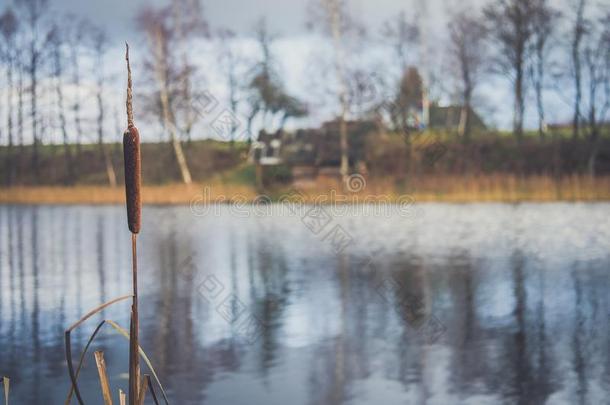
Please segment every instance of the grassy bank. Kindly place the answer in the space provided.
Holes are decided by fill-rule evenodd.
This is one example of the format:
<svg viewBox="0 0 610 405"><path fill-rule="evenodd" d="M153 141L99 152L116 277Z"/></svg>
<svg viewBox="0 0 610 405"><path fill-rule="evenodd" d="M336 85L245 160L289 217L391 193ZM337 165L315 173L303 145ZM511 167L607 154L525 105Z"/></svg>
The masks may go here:
<svg viewBox="0 0 610 405"><path fill-rule="evenodd" d="M547 176L532 176L520 178L510 175L487 175L470 177L444 176L427 176L407 183L397 184L393 181L368 178L364 188L358 193L344 192L339 183L329 181L299 188L301 198L308 202L330 203L333 199L339 202L358 203L375 201L394 202L404 200L406 196L418 202L526 202L577 201L610 201L610 176L600 177L593 179L586 176L568 176L557 180ZM293 190L288 187L278 187L258 193L254 187L246 184L229 184L221 182L208 182L187 186L179 184L151 185L143 187L143 203L148 204L181 204L237 201L245 203L267 200L259 196L263 195L272 201L277 201L288 195L293 195ZM124 204L125 196L122 187L112 188L101 186L76 186L74 187L16 187L0 189L0 204Z"/></svg>
<svg viewBox="0 0 610 405"><path fill-rule="evenodd" d="M519 141L503 132L487 132L479 134L466 143L451 133L431 131L415 135L409 144L401 134L385 132L350 137L350 161L353 171L365 169L372 176L378 178L390 178L397 182L404 182L413 172L424 176L440 176L450 178L462 175L492 176L499 173L508 176L519 173L525 176L549 176L562 177L589 174L593 167L597 176L610 176L610 137L604 135L599 141L594 167L590 163L592 144L585 138L573 138L550 134L544 139L531 135ZM0 146L0 185L11 184L15 186L87 186L102 187L108 184L107 172L98 145L83 145L80 149L71 144L68 156L62 145L40 145L38 158L39 176L35 176L33 150L30 144L10 150L5 146ZM255 184L254 169L247 164L248 145L243 142L230 143L210 140L198 140L184 143L184 152L193 180L198 183L214 182L218 176L233 177L226 181ZM172 148L166 143L142 143L143 181L149 185L162 185L180 182L181 177ZM322 147L319 154L293 164L314 167L338 166L339 146L338 140ZM105 145L117 179L120 184L123 178L122 146L116 143ZM270 185L289 181L290 174L288 170L282 178L272 179ZM290 168L290 145L285 150L286 166Z"/></svg>

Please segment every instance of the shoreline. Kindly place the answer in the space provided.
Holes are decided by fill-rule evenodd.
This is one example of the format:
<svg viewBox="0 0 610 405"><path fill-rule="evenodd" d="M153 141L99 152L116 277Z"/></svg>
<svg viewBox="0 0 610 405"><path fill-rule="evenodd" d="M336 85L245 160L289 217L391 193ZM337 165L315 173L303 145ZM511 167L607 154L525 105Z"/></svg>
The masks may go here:
<svg viewBox="0 0 610 405"><path fill-rule="evenodd" d="M487 176L470 178L458 177L428 177L413 184L412 190L404 187L397 187L389 181L377 180L368 182L363 190L356 192L343 191L340 183L312 184L301 187L284 186L257 193L254 186L214 182L185 185L181 184L147 185L142 187L142 197L144 205L178 205L223 203L250 204L270 203L293 199L296 195L300 202L322 204L348 204L424 202L469 203L501 202L506 203L533 202L610 202L610 177L591 178L583 176L571 176L555 181L546 176L532 177L520 179L513 176ZM34 204L65 205L106 205L125 204L125 192L121 186L114 188L106 186L77 185L72 187L40 186L20 186L0 189L0 205L30 205Z"/></svg>

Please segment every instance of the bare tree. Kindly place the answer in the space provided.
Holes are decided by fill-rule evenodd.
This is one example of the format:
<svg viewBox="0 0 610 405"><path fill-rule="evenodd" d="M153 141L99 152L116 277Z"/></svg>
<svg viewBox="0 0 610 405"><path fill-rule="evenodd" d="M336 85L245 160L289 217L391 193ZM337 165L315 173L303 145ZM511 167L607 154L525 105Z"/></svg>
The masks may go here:
<svg viewBox="0 0 610 405"><path fill-rule="evenodd" d="M24 53L18 45L16 52L16 66L18 71L17 88L17 94L18 98L17 107L17 132L19 148L20 161L23 161L25 145L24 136L24 94L25 90L24 81L24 71L25 65L23 60L24 56Z"/></svg>
<svg viewBox="0 0 610 405"><path fill-rule="evenodd" d="M271 123L279 119L278 129L282 129L285 124L287 119L293 117L301 117L307 114L307 110L303 104L297 99L287 94L283 86L281 79L274 66L275 62L271 49L272 42L274 38L268 31L265 19L260 19L255 28L255 32L258 43L260 47L262 57L254 66L252 70L252 78L249 84L250 95L249 96L249 103L251 107L251 114L248 120L250 128L253 119L258 115L262 115L262 125L264 130L270 130Z"/></svg>
<svg viewBox="0 0 610 405"><path fill-rule="evenodd" d="M587 29L587 22L584 15L587 2L587 0L576 0L575 13L571 44L571 52L575 95L574 98L573 135L574 139L578 137L580 132L580 127L581 113L580 109L582 100L582 61L581 48L583 37L586 33Z"/></svg>
<svg viewBox="0 0 610 405"><path fill-rule="evenodd" d="M8 8L4 12L0 17L0 33L4 40L4 45L1 50L2 61L6 64L7 76L7 136L8 144L6 166L6 184L10 186L14 180L14 153L13 148L14 144L13 131L13 88L14 90L13 76L16 60L16 36L18 29L18 21L16 16L12 9Z"/></svg>
<svg viewBox="0 0 610 405"><path fill-rule="evenodd" d="M459 131L465 141L469 139L471 128L471 116L473 94L485 67L486 57L486 49L485 45L487 29L478 16L470 11L461 10L453 14L449 23L450 45L450 63L460 83L459 89L462 106Z"/></svg>
<svg viewBox="0 0 610 405"><path fill-rule="evenodd" d="M169 10L163 9L156 10L151 8L145 8L140 11L137 17L137 21L140 28L145 34L152 58L148 65L152 71L156 87L156 94L160 107L161 118L164 128L169 134L170 140L183 181L186 185L192 183L192 179L178 134L177 135L176 116L172 99L172 93L178 81L176 73L175 58L170 53L172 42L172 31L168 18Z"/></svg>
<svg viewBox="0 0 610 405"><path fill-rule="evenodd" d="M346 0L316 0L312 3L310 21L310 26L318 26L323 32L331 37L334 50L334 62L337 82L336 93L339 103L340 110L338 115L341 157L340 172L344 183L349 173L349 149L346 119L349 111L349 104L346 63L346 37L352 32L363 32L349 14Z"/></svg>
<svg viewBox="0 0 610 405"><path fill-rule="evenodd" d="M39 152L38 148L41 141L38 131L38 77L44 45L46 39L46 35L41 35L42 26L42 20L48 5L48 0L16 0L16 4L24 14L25 21L29 29L29 60L27 66L28 73L30 77L30 116L32 128L33 149L32 164L35 182L39 182Z"/></svg>
<svg viewBox="0 0 610 405"><path fill-rule="evenodd" d="M265 129L268 124L268 117L273 105L273 98L275 97L276 85L279 79L274 68L274 61L271 50L272 43L276 37L269 32L265 18L261 18L256 24L255 29L255 36L259 46L262 56L260 60L256 62L253 71L253 76L249 86L253 91L250 98L250 104L253 105L252 111L260 110L262 117L262 125Z"/></svg>
<svg viewBox="0 0 610 405"><path fill-rule="evenodd" d="M89 23L70 14L67 18L71 21L68 31L69 39L67 43L69 51L69 57L71 69L72 83L74 86L74 94L72 107L74 122L77 156L80 157L82 151L83 131L82 127L81 104L81 53L83 49L85 40L90 33L88 29Z"/></svg>
<svg viewBox="0 0 610 405"><path fill-rule="evenodd" d="M588 170L591 177L595 177L597 159L599 152L599 143L601 136L601 124L605 123L610 105L610 13L607 13L604 17L600 18L597 24L592 24L583 39L584 43L584 65L588 82L588 109L587 114L589 149Z"/></svg>
<svg viewBox="0 0 610 405"><path fill-rule="evenodd" d="M343 37L344 26L343 23L346 14L344 1L339 0L321 0L327 16L327 23L333 38L333 45L335 49L335 63L338 87L337 94L340 104L339 126L340 138L341 161L340 172L344 183L349 173L349 149L347 135L346 117L349 110L346 80L346 72L344 64L345 60L344 52Z"/></svg>
<svg viewBox="0 0 610 405"><path fill-rule="evenodd" d="M105 80L104 69L104 57L108 42L107 36L105 32L102 28L95 28L92 33L93 45L96 57L95 69L97 73L96 98L98 110L97 122L98 132L98 145L100 153L100 157L105 167L108 180L108 184L112 187L117 187L116 176L113 165L104 142L104 130L105 112L103 96L103 84Z"/></svg>
<svg viewBox="0 0 610 405"><path fill-rule="evenodd" d="M420 34L419 28L415 20L409 20L405 12L401 11L396 17L387 21L384 25L382 31L382 35L389 40L393 49L401 70L402 75L410 63L414 63L410 59L411 52L416 53Z"/></svg>
<svg viewBox="0 0 610 405"><path fill-rule="evenodd" d="M395 18L388 21L384 24L382 32L384 38L389 41L393 49L396 63L399 67L399 75L392 87L392 93L390 97L394 97L395 89L402 87L401 83L408 72L409 68L409 64L415 63L413 55L417 56L419 47L420 33L419 27L416 21L408 19L406 14L403 10ZM391 120L395 130L401 132L408 146L409 145L411 134L405 124L408 118L409 112L400 109L399 105L394 104L392 110L389 111ZM410 156L410 152L406 155Z"/></svg>
<svg viewBox="0 0 610 405"><path fill-rule="evenodd" d="M560 13L551 7L548 0L535 0L533 10L533 61L531 73L535 91L537 111L538 113L538 131L540 136L543 137L546 131L546 124L543 95L543 90L545 83L545 74L547 66L547 55L549 48L549 43L558 21Z"/></svg>
<svg viewBox="0 0 610 405"><path fill-rule="evenodd" d="M239 93L241 88L238 76L239 67L244 64L244 60L234 49L233 42L235 39L235 33L229 29L220 29L217 34L219 41L219 60L223 70L229 94L229 105L232 112L236 114L240 101ZM231 127L230 143L233 149L238 124L234 122Z"/></svg>
<svg viewBox="0 0 610 405"><path fill-rule="evenodd" d="M62 35L59 25L55 24L51 30L50 41L51 51L53 63L53 73L55 81L55 89L60 127L62 135L64 153L64 157L66 165L66 175L64 179L64 184L72 184L75 179L75 168L67 128L67 121L65 112L65 108L63 88L63 82L62 78L64 73L63 64L62 46L65 39Z"/></svg>
<svg viewBox="0 0 610 405"><path fill-rule="evenodd" d="M180 97L175 107L177 115L176 120L180 124L180 129L184 134L185 138L190 141L193 127L199 117L194 108L193 104L194 90L193 85L194 81L195 67L189 60L189 45L192 40L199 37L207 36L208 32L208 28L207 23L204 17L200 0L172 0L171 4L172 18L170 29L173 33L172 37L175 42L174 46L178 54L179 62L179 89Z"/></svg>
<svg viewBox="0 0 610 405"><path fill-rule="evenodd" d="M406 145L410 145L411 139L408 135L412 129L418 128L421 123L419 122L420 118L419 113L422 107L423 89L423 80L417 68L411 66L406 69L401 80L395 97L391 114L393 115L392 120L398 123L399 127L405 136Z"/></svg>
<svg viewBox="0 0 610 405"><path fill-rule="evenodd" d="M498 45L497 61L500 71L510 77L513 82L514 105L513 130L517 138L521 139L523 135L523 124L525 105L525 74L528 45L533 33L532 27L533 11L533 0L495 0L484 9L484 14L488 22L490 31Z"/></svg>

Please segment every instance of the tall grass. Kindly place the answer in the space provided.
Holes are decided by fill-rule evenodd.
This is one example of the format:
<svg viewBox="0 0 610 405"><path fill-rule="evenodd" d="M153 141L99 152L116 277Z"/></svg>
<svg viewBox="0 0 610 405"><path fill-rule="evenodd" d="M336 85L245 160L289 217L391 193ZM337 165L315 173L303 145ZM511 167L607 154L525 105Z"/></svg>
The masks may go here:
<svg viewBox="0 0 610 405"><path fill-rule="evenodd" d="M495 201L500 202L543 201L610 201L610 176L598 176L594 178L582 175L563 176L559 178L541 175L537 176L520 176L504 174L470 176L448 175L425 175L410 181L398 182L393 178L368 177L363 193L367 195L387 195L395 197L402 194L409 194L418 201L453 202L464 202ZM15 187L8 189L0 189L0 204L123 204L126 194L119 188L87 186L77 187ZM190 187L179 184L157 185L146 185L142 187L142 204L190 204L194 198L200 197L204 188L209 188L211 201L226 202L235 197L248 201L255 201L258 193L254 186L241 183L226 183L215 179L209 182L196 184ZM334 181L322 181L309 184L295 184L295 188L302 188L307 191L307 195L321 193L328 195L332 189L341 190L341 183ZM289 190L290 186L283 186L265 191L271 198Z"/></svg>

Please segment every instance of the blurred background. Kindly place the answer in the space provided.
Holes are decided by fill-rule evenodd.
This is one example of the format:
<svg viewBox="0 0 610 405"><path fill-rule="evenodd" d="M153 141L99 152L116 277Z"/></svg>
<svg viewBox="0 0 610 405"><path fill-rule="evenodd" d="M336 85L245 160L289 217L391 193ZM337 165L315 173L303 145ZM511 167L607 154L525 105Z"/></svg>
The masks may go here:
<svg viewBox="0 0 610 405"><path fill-rule="evenodd" d="M120 141L126 122L124 103L126 82L125 41L129 41L134 74L135 116L145 144L144 182L151 185L216 181L227 185L280 187L293 184L324 188L357 172L388 192L409 190L455 198L459 188L478 190L481 198L511 198L502 192L520 185L524 199L607 198L609 159L609 5L607 1L479 1L465 2L265 1L249 3L234 0L227 2L178 1L85 3L76 1L23 0L6 2L2 11L2 69L5 79L0 95L2 178L3 186L78 185L114 186L122 180ZM5 190L5 199L33 198ZM102 199L112 200L112 190L96 190Z"/></svg>
<svg viewBox="0 0 610 405"><path fill-rule="evenodd" d="M610 396L610 273L610 2L606 0L474 0L470 1L324 0L157 0L151 1L5 0L0 3L0 374L11 378L10 403L65 403L70 384L64 353L64 330L90 309L130 291L130 247L124 204L122 135L126 127L126 41L133 75L133 110L142 141L143 225L139 241L141 340L173 404L605 404ZM127 342L110 328L102 330L91 349L104 350L113 395L127 388ZM75 360L99 321L110 318L126 329L129 322L128 304L116 304L72 333ZM87 404L101 401L97 371L90 352L79 380Z"/></svg>

